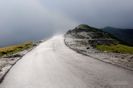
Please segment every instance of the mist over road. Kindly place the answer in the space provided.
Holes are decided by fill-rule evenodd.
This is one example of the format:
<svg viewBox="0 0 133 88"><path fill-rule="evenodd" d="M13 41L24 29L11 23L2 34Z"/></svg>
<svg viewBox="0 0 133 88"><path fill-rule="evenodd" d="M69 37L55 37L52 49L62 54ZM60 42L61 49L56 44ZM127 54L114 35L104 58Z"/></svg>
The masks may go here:
<svg viewBox="0 0 133 88"><path fill-rule="evenodd" d="M78 54L67 47L65 46L62 35L60 35L52 38L47 41L42 43L36 48L22 58L11 70L7 75L4 80L2 84L1 83L0 88L133 88L133 72L108 64L92 58Z"/></svg>

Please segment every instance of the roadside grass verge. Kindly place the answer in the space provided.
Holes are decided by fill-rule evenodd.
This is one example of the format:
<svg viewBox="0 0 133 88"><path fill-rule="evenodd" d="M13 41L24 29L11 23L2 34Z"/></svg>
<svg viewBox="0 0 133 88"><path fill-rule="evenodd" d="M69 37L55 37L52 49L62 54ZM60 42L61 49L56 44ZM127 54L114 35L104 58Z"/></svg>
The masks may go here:
<svg viewBox="0 0 133 88"><path fill-rule="evenodd" d="M33 43L31 42L24 42L26 43L15 45L14 45L6 47L0 48L0 57L5 56L9 56L18 52L28 49L33 47Z"/></svg>
<svg viewBox="0 0 133 88"><path fill-rule="evenodd" d="M120 44L116 44L118 45L97 45L96 48L101 51L112 52L116 53L120 53L133 54L133 47Z"/></svg>

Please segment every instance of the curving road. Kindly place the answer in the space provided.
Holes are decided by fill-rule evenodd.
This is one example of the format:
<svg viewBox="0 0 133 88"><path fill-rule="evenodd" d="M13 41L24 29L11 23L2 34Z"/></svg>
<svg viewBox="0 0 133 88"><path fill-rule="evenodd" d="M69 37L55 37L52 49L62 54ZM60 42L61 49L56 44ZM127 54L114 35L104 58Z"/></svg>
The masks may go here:
<svg viewBox="0 0 133 88"><path fill-rule="evenodd" d="M133 72L108 64L92 58L78 54L70 49L64 45L63 37L61 34L60 36L56 36L45 42L41 44L36 48L22 58L11 70L7 75L4 80L2 84L1 83L0 88L133 88Z"/></svg>

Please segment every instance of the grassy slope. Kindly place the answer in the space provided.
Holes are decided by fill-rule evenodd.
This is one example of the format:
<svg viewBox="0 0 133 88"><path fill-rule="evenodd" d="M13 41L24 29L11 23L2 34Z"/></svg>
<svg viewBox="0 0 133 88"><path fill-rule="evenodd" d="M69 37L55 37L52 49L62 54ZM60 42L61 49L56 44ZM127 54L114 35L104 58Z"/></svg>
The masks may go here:
<svg viewBox="0 0 133 88"><path fill-rule="evenodd" d="M14 54L18 52L23 51L23 50L31 48L33 45L33 43L31 42L27 42L22 44L10 46L2 48L0 48L0 56L9 55Z"/></svg>
<svg viewBox="0 0 133 88"><path fill-rule="evenodd" d="M102 51L112 52L119 53L126 53L133 54L133 47L128 46L120 44L116 44L118 45L109 45L111 46L107 45L97 45L96 48Z"/></svg>

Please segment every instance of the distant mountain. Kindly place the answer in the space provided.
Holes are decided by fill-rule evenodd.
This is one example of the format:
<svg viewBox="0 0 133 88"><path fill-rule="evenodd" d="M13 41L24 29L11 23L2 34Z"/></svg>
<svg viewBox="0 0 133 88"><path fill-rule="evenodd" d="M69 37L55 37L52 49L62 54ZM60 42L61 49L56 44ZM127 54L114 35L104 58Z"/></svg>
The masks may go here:
<svg viewBox="0 0 133 88"><path fill-rule="evenodd" d="M123 29L110 27L106 27L102 29L102 30L111 34L118 38L118 39L123 41L124 42L129 45L132 45L133 47L133 29Z"/></svg>

